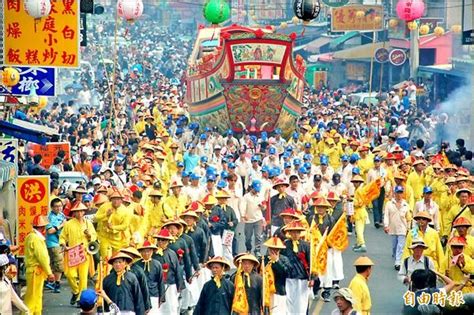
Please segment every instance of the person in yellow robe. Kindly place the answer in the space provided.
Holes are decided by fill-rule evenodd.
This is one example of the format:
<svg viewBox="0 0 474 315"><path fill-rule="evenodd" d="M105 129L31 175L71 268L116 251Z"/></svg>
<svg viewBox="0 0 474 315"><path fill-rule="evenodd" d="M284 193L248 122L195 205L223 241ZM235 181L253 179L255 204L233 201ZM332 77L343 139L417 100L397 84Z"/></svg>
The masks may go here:
<svg viewBox="0 0 474 315"><path fill-rule="evenodd" d="M181 194L181 190L182 186L181 180L177 179L172 183L170 187L172 194L165 199L163 209L164 207L164 214L167 219L173 219L178 217L181 213L185 211L188 201L187 197Z"/></svg>
<svg viewBox="0 0 474 315"><path fill-rule="evenodd" d="M425 162L422 160L416 160L413 164L414 170L408 175L407 180L407 185L409 185L413 189L415 200L419 200L422 198L423 194L423 187L426 186L425 176L424 172L425 166Z"/></svg>
<svg viewBox="0 0 474 315"><path fill-rule="evenodd" d="M365 180L367 174L370 169L374 168L374 159L373 155L369 153L369 145L367 144L359 147L360 160L358 162L358 166L360 170L360 174Z"/></svg>
<svg viewBox="0 0 474 315"><path fill-rule="evenodd" d="M147 223L148 223L147 230L148 235L152 237L154 235L158 233L161 228L163 224L167 219L164 212L163 195L160 190L152 190L149 195L150 203L146 208L145 213L146 211Z"/></svg>
<svg viewBox="0 0 474 315"><path fill-rule="evenodd" d="M79 297L80 292L87 289L87 285L89 269L90 264L93 264L93 257L85 252L89 242L96 241L97 237L96 232L92 223L84 218L85 212L87 208L84 204L80 203L70 210L71 215L73 218L66 222L60 235L59 239L60 245L65 251L65 273L72 292L70 303L72 305L76 304ZM75 266L69 266L68 253L68 250L80 245L85 256L83 261L79 264Z"/></svg>
<svg viewBox="0 0 474 315"><path fill-rule="evenodd" d="M330 166L334 168L332 169L336 169L341 166L341 162L342 150L341 148L337 146L332 138L328 138L326 141L327 145L327 147L325 151L324 150L324 154L328 156Z"/></svg>
<svg viewBox="0 0 474 315"><path fill-rule="evenodd" d="M470 233L469 235L469 230L472 226L470 220L464 217L458 217L454 222L453 227L454 229L455 227L457 236L459 236L465 239L466 243L465 247L464 248L464 253L471 258L474 259L474 237Z"/></svg>
<svg viewBox="0 0 474 315"><path fill-rule="evenodd" d="M127 195L125 195L123 201L124 204L128 210L128 214L130 215L130 221L129 232L131 236L131 240L134 245L138 245L142 244L148 231L148 218L145 214L144 207L140 204L140 200L137 202L133 200ZM136 195L137 192L133 194Z"/></svg>
<svg viewBox="0 0 474 315"><path fill-rule="evenodd" d="M366 249L364 235L365 226L368 215L366 208L367 205L362 201L365 199L362 195L363 193L363 187L364 179L359 175L355 175L351 180L355 188L353 206L354 204L354 214L351 221L355 222L355 230L357 235L356 246L352 249L356 252L366 252Z"/></svg>
<svg viewBox="0 0 474 315"><path fill-rule="evenodd" d="M356 269L357 274L354 276L349 285L349 289L353 292L354 302L353 308L360 314L365 315L370 315L370 311L372 306L371 301L371 296L370 291L368 287L368 281L370 276L372 272L372 268L374 265L373 261L367 256L361 256L355 260L354 265Z"/></svg>
<svg viewBox="0 0 474 315"><path fill-rule="evenodd" d="M146 124L144 119L144 115L142 112L138 112L137 117L138 117L138 121L135 124L135 131L138 136L145 132L145 126Z"/></svg>
<svg viewBox="0 0 474 315"><path fill-rule="evenodd" d="M451 234L454 222L457 218L462 217L467 218L471 223L474 219L473 211L470 208L472 207L474 211L474 201L471 197L472 194L470 190L465 188L457 191L456 196L460 202L452 205L448 213L444 217L443 238L446 240Z"/></svg>
<svg viewBox="0 0 474 315"><path fill-rule="evenodd" d="M432 220L429 214L424 211L420 211L413 217L417 225L412 229L408 231L402 256L402 260L412 255L410 247L414 239L422 239L428 247L424 252L424 255L429 257L434 261L435 268L438 272L443 273L444 271L442 268L442 262L445 256L438 232L434 229L428 226L428 223Z"/></svg>
<svg viewBox="0 0 474 315"><path fill-rule="evenodd" d="M464 285L465 278L465 274L474 274L474 260L465 253L464 254L464 249L466 246L466 242L464 238L459 236L455 236L449 240L450 251L450 255L447 255L443 261L443 267L446 271L446 276L453 280L457 285L463 285L462 291L464 294L469 293L474 293L474 283L470 280L466 281Z"/></svg>
<svg viewBox="0 0 474 315"><path fill-rule="evenodd" d="M96 220L102 227L102 229L98 231L98 237L100 245L100 253L101 257L108 257L109 255L118 251L122 248L128 246L130 241L129 227L130 219L129 212L123 204L123 196L119 191L115 191L109 196L110 202L104 203L98 210L96 214Z"/></svg>
<svg viewBox="0 0 474 315"><path fill-rule="evenodd" d="M45 241L46 226L48 223L47 218L43 216L36 216L33 220L33 230L26 236L24 251L25 255L26 279L26 292L24 297L24 301L30 312L29 314L41 315L42 313L43 292L44 282L46 279L50 282L54 282L55 278L50 266L50 260Z"/></svg>

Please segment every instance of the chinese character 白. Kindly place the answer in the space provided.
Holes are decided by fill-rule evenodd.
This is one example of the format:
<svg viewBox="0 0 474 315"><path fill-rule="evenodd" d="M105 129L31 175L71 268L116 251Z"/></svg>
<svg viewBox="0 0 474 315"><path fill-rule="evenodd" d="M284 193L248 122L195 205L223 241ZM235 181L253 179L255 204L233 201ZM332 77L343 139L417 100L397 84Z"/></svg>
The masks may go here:
<svg viewBox="0 0 474 315"><path fill-rule="evenodd" d="M462 291L458 290L456 291L451 291L448 297L447 298L450 306L453 307L458 307L466 302L464 301L463 297L463 295Z"/></svg>
<svg viewBox="0 0 474 315"><path fill-rule="evenodd" d="M63 35L65 39L74 39L75 33L76 32L72 29L67 25L66 25L62 31Z"/></svg>
<svg viewBox="0 0 474 315"><path fill-rule="evenodd" d="M404 301L404 305L414 307L415 305L415 293L411 291L406 291L404 295L403 296Z"/></svg>
<svg viewBox="0 0 474 315"><path fill-rule="evenodd" d="M22 34L22 32L20 26L18 22L12 22L14 23L9 23L6 30L7 32L7 37L11 37L15 39L19 38Z"/></svg>

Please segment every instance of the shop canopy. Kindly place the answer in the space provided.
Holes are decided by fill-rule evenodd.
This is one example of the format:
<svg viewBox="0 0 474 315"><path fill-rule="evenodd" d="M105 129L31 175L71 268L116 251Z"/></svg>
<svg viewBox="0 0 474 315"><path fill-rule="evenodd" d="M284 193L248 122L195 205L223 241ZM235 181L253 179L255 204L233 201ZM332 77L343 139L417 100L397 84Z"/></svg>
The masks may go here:
<svg viewBox="0 0 474 315"><path fill-rule="evenodd" d="M372 44L372 43L354 47L339 51L334 52L333 57L334 59L355 60L366 60L371 59L377 49L384 47L388 49L390 47L388 42L377 42L379 43Z"/></svg>
<svg viewBox="0 0 474 315"><path fill-rule="evenodd" d="M333 49L337 48L340 45L344 43L350 39L359 35L359 32L357 31L351 31L337 38L332 40L330 43L330 48Z"/></svg>
<svg viewBox="0 0 474 315"><path fill-rule="evenodd" d="M312 53L317 53L319 52L321 47L327 44L333 40L332 38L326 37L320 37L315 40L308 43L304 49L304 50L309 52Z"/></svg>
<svg viewBox="0 0 474 315"><path fill-rule="evenodd" d="M50 130L55 130L44 126L41 126L27 122L14 119L12 123L5 121L0 121L0 132L7 135L20 139L44 145L49 141L49 136L54 135L50 133Z"/></svg>
<svg viewBox="0 0 474 315"><path fill-rule="evenodd" d="M16 165L13 163L1 160L0 161L0 183L3 183L4 183L16 177ZM2 185L0 184L0 188Z"/></svg>

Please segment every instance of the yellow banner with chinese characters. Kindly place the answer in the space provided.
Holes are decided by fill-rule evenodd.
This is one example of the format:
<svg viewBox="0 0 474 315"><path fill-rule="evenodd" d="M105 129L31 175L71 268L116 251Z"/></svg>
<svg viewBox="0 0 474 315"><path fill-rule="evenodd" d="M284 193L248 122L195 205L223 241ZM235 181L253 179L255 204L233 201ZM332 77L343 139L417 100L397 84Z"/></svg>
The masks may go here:
<svg viewBox="0 0 474 315"><path fill-rule="evenodd" d="M331 21L331 29L333 32L348 31L360 31L379 30L383 29L384 14L382 5L350 5L331 9L332 14Z"/></svg>
<svg viewBox="0 0 474 315"><path fill-rule="evenodd" d="M32 224L33 220L36 215L47 215L49 208L49 189L50 181L49 176L18 176L17 181L17 228L17 245L20 247L19 252L20 257L24 255L24 250L25 238L32 229Z"/></svg>
<svg viewBox="0 0 474 315"><path fill-rule="evenodd" d="M30 66L69 67L79 67L79 38L80 34L79 25L79 0L51 0L51 10L49 16L39 19L35 19L26 13L23 0L9 0L4 2L4 63L7 65Z"/></svg>

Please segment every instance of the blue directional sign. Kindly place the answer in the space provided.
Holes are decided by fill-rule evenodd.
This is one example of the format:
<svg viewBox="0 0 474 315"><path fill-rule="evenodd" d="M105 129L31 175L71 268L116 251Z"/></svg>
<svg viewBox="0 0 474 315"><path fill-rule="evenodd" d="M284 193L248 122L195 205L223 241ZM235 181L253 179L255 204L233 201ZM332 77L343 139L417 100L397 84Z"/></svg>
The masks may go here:
<svg viewBox="0 0 474 315"><path fill-rule="evenodd" d="M20 80L18 84L11 89L11 94L18 96L26 96L30 94L32 88L34 87L38 96L56 96L55 82L55 78L56 74L54 68L32 67L13 67L18 70L20 74ZM0 94L9 94L9 91L4 88L6 87L0 86ZM1 67L2 70L5 67Z"/></svg>

